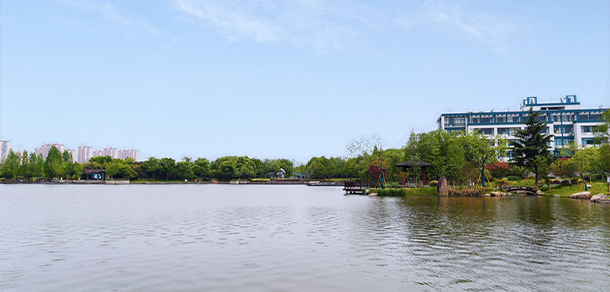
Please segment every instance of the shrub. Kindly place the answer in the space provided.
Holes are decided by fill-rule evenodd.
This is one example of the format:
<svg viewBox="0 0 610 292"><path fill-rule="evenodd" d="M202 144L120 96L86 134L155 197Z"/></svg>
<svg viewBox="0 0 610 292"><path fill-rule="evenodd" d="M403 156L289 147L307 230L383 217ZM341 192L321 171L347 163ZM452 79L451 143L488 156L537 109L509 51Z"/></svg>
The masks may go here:
<svg viewBox="0 0 610 292"><path fill-rule="evenodd" d="M490 169L489 170L492 176L496 178L500 178L506 175L506 174L510 168L509 164L506 162L495 162L488 165L487 165L486 169Z"/></svg>
<svg viewBox="0 0 610 292"><path fill-rule="evenodd" d="M553 180L551 183L556 185L561 184L561 181L557 180Z"/></svg>
<svg viewBox="0 0 610 292"><path fill-rule="evenodd" d="M571 178L570 181L573 185L574 184L578 183L578 181L579 179L575 177L573 178Z"/></svg>
<svg viewBox="0 0 610 292"><path fill-rule="evenodd" d="M508 186L512 185L511 184L507 178L502 178L504 179L495 179L494 182L496 186L496 187L505 188Z"/></svg>
<svg viewBox="0 0 610 292"><path fill-rule="evenodd" d="M521 178L518 176L507 176L506 179L510 181L519 181Z"/></svg>
<svg viewBox="0 0 610 292"><path fill-rule="evenodd" d="M437 180L434 180L430 181L428 185L432 187L436 187L438 185L438 181Z"/></svg>
<svg viewBox="0 0 610 292"><path fill-rule="evenodd" d="M570 183L570 181L568 180L565 180L561 181L561 184L564 185L569 185Z"/></svg>
<svg viewBox="0 0 610 292"><path fill-rule="evenodd" d="M400 188L400 184L397 182L390 182L388 183L387 183L386 187L389 188Z"/></svg>
<svg viewBox="0 0 610 292"><path fill-rule="evenodd" d="M583 183L583 180L582 179L578 179L577 182L579 184Z"/></svg>

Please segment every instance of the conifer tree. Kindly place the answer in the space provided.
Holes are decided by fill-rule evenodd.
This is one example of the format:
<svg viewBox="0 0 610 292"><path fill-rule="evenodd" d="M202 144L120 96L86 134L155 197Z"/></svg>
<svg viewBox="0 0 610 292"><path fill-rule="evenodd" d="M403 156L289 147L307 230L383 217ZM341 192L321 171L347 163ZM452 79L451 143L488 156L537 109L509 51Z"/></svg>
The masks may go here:
<svg viewBox="0 0 610 292"><path fill-rule="evenodd" d="M513 148L514 155L512 159L512 163L519 166L524 167L533 171L535 175L535 182L537 185L539 178L539 169L547 169L540 163L549 163L551 154L549 150L552 136L547 134L543 134L542 131L546 126L544 122L539 120L540 112L538 111L534 112L530 106L528 120L524 122L526 126L524 129L516 131L515 135L519 140L509 142L509 145Z"/></svg>

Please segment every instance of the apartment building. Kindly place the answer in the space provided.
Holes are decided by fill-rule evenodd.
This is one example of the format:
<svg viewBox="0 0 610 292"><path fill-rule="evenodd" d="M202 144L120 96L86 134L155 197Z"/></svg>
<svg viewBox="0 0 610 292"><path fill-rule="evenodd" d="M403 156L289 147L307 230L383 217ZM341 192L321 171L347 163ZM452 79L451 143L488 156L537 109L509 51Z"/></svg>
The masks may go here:
<svg viewBox="0 0 610 292"><path fill-rule="evenodd" d="M10 147L10 141L0 140L0 163L3 163L4 161L7 157L11 148Z"/></svg>
<svg viewBox="0 0 610 292"><path fill-rule="evenodd" d="M608 108L582 109L576 95L568 95L557 103L539 103L537 97L528 97L522 101L519 111L505 111L501 112L487 111L456 113L442 113L437 120L438 129L444 129L449 132L466 130L471 131L478 131L487 135L499 135L512 140L517 139L514 135L516 131L525 127L522 122L527 120L530 107L535 111L540 111L539 119L547 125L543 132L552 135L552 141L550 146L554 155L559 155L561 149L570 143L574 143L580 147L586 147L594 144L595 137L594 132L595 127L601 123L601 113Z"/></svg>
<svg viewBox="0 0 610 292"><path fill-rule="evenodd" d="M71 154L72 160L72 162L76 162L77 157L77 153L76 150L69 149L64 146L63 144L53 143L46 143L42 145L37 147L36 148L34 152L36 156L43 154L42 155L44 160L46 160L48 153L52 147L53 146L55 146L62 154L66 151Z"/></svg>

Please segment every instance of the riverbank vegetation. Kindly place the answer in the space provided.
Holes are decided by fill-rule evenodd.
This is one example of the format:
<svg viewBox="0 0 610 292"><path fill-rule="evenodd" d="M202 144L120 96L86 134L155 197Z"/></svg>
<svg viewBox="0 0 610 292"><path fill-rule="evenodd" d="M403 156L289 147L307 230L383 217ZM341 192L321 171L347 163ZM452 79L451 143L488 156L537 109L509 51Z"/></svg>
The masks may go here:
<svg viewBox="0 0 610 292"><path fill-rule="evenodd" d="M449 132L442 130L411 134L404 147L384 149L378 136L363 137L349 141L346 146L347 153L346 157L313 157L306 163L295 168L293 162L284 158L263 160L246 156L224 156L212 161L205 158L184 157L179 161L169 158L150 157L145 161L137 162L130 158L118 159L107 156L94 157L84 164L73 162L69 152L61 152L53 146L46 157L25 151L21 153L10 151L0 168L0 177L5 180L27 181L79 179L86 170L104 169L108 179L127 179L137 182L161 182L254 180L296 177L317 180L341 180L356 179L373 182L380 186L382 172L383 184L390 188L402 188L405 184L414 186L421 185L424 169L427 174L428 181L435 181L444 176L451 187L462 192L469 188L504 188L509 185L527 185L536 187L549 194L562 194L593 187L594 192L604 192L603 184L610 173L610 146L608 132L609 111L603 113L604 123L595 129L597 144L582 149L573 144L566 145L561 152L551 156L549 149L550 136L542 132L546 126L538 117L539 113L530 110L524 129L516 132L517 139L510 141L500 136L486 135L477 131L467 132ZM414 162L404 171L394 165L405 161ZM427 162L433 165L425 169L420 166L419 161ZM418 189L424 193L435 187Z"/></svg>

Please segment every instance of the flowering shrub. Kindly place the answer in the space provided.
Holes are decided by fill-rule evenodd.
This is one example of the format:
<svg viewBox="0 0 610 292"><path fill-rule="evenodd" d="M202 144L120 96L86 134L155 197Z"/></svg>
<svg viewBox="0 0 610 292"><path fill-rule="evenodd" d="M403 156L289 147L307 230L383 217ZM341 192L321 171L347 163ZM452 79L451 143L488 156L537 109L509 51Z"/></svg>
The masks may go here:
<svg viewBox="0 0 610 292"><path fill-rule="evenodd" d="M501 178L505 176L510 168L509 164L506 162L495 162L486 166L486 169L488 169L493 177L497 178Z"/></svg>

